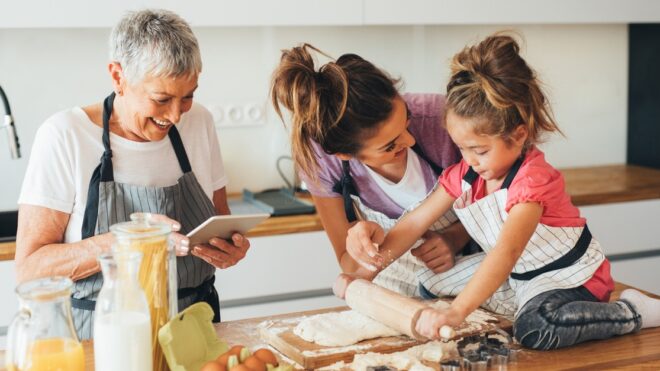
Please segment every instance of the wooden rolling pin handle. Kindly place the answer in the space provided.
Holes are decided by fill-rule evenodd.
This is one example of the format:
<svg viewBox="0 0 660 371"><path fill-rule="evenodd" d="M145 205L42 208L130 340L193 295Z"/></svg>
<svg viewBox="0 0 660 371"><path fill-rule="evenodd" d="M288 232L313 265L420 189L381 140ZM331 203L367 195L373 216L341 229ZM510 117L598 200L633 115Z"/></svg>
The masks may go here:
<svg viewBox="0 0 660 371"><path fill-rule="evenodd" d="M446 325L444 325L440 328L439 332L440 338L443 340L449 340L453 339L456 335L456 331L451 327Z"/></svg>
<svg viewBox="0 0 660 371"><path fill-rule="evenodd" d="M451 340L456 337L456 332L451 326L443 325L439 330L438 334L440 338L444 341ZM411 332L414 338L418 340L427 340L429 339L420 334L416 330L416 324L424 308L418 310L415 314L411 323Z"/></svg>
<svg viewBox="0 0 660 371"><path fill-rule="evenodd" d="M426 304L414 299L376 285L369 281L361 279L358 279L351 282L346 289L345 294L346 303L354 310L386 325L402 333L420 340L425 340L427 339L415 331L415 326L422 310L428 308Z"/></svg>

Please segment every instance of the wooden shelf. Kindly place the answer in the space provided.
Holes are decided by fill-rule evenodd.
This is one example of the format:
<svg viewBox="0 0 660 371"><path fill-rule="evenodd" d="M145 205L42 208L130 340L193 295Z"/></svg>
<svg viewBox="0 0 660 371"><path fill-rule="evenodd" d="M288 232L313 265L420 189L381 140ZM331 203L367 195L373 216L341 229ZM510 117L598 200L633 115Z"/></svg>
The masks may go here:
<svg viewBox="0 0 660 371"><path fill-rule="evenodd" d="M581 206L655 199L660 199L660 170L631 165L609 165L604 166L562 169L567 190L576 206ZM317 214L305 215L272 217L260 224L247 234L248 237L259 237L303 232L322 231L323 227ZM0 261L14 259L15 242L0 243Z"/></svg>

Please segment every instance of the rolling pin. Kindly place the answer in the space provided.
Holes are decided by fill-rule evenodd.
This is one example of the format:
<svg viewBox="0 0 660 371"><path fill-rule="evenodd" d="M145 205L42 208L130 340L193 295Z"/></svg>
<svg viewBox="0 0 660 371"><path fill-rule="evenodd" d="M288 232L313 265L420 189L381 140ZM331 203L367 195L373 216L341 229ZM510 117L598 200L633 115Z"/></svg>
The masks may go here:
<svg viewBox="0 0 660 371"><path fill-rule="evenodd" d="M430 308L424 303L409 297L406 297L395 292L376 285L369 281L362 279L358 279L349 283L345 293L345 299L348 306L352 309L392 328L400 332L418 340L429 340L420 334L415 330L415 326L423 309ZM455 331L449 326L441 326L440 333L440 337L446 340L455 337Z"/></svg>

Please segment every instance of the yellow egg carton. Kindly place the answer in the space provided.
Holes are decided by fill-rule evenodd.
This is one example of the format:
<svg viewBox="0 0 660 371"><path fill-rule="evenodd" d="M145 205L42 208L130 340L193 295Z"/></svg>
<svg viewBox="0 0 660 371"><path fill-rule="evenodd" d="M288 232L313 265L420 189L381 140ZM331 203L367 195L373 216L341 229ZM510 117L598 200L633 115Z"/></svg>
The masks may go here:
<svg viewBox="0 0 660 371"><path fill-rule="evenodd" d="M214 360L221 354L228 350L227 344L218 338L212 323L214 313L211 307L205 302L201 302L192 305L179 313L161 328L158 333L158 340L171 371L198 371L206 362Z"/></svg>

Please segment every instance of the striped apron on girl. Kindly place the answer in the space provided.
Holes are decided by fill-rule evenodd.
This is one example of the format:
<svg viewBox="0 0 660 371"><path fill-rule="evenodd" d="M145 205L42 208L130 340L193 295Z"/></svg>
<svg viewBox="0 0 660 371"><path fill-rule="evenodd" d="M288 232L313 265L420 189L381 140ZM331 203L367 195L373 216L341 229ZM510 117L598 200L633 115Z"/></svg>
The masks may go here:
<svg viewBox="0 0 660 371"><path fill-rule="evenodd" d="M400 293L407 296L420 296L419 287L418 274L427 269L424 263L419 259L411 254L409 250L379 273L373 281L377 285ZM418 207L422 202L416 203L407 208L399 218L393 219L382 213L371 209L362 203L358 196L351 196L354 204L359 214L360 219L372 221L380 225L387 234L405 214L406 214ZM449 226L455 223L458 219L452 210L450 210L431 226L429 230L440 232ZM420 239L411 247L411 249L421 245L424 241Z"/></svg>
<svg viewBox="0 0 660 371"><path fill-rule="evenodd" d="M371 209L362 202L351 175L349 161L345 160L342 163L342 178L333 186L333 191L342 194L345 213L348 221L366 220L374 222L380 225L386 233L406 214L420 205L421 201L412 205L405 210L399 218L393 219L381 212ZM408 251L379 273L373 282L380 286L408 296L420 296L419 290L418 273L426 268L423 262ZM457 221L456 215L450 210L429 229L440 232ZM418 143L410 147L419 158L429 164L436 176L442 173L442 167L429 160L422 150ZM419 246L424 241L419 239L412 248ZM436 184L429 194L439 185Z"/></svg>
<svg viewBox="0 0 660 371"><path fill-rule="evenodd" d="M529 242L514 267L511 276L483 305L487 309L505 315L514 315L528 301L541 293L555 289L566 289L580 286L589 280L605 258L599 242L593 239L587 227L553 227L539 223ZM470 168L464 177L462 183L463 194L453 202L453 209L471 237L483 248L484 252L460 258L452 269L439 275L427 269L419 275L419 280L426 289L437 296L454 296L460 293L474 273L488 252L494 248L508 214L505 210L509 187L522 163L521 157L512 167L499 190L472 203L472 185L479 175Z"/></svg>
<svg viewBox="0 0 660 371"><path fill-rule="evenodd" d="M185 234L216 213L214 206L195 177L179 134L175 126L170 129L168 134L183 174L174 185L166 187L143 186L113 182L112 153L110 146L109 124L115 93L105 98L103 113L103 134L102 139L105 150L100 163L94 172L90 181L88 196L82 227L82 239L108 232L111 225L130 220L130 214L136 212L154 213L166 215L182 224L180 233ZM218 296L213 284L215 276L215 267L192 255L177 257L178 293L178 308L182 310L196 302L204 301L210 304L215 313L214 321L219 323L220 317ZM72 309L74 324L80 340L93 338L94 310L97 296L104 282L101 272L75 282L72 295Z"/></svg>

